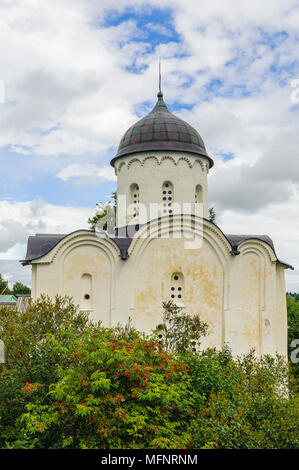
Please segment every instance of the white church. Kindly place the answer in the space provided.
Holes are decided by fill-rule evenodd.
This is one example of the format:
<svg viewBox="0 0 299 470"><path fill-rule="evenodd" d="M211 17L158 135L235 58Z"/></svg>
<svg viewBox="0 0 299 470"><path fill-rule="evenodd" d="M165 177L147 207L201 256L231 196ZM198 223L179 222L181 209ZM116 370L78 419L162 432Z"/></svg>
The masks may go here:
<svg viewBox="0 0 299 470"><path fill-rule="evenodd" d="M89 312L92 318L103 321L104 326L113 326L120 322L124 324L131 318L136 328L149 332L161 322L162 302L171 300L208 323L208 336L202 340L202 347L222 347L226 342L235 355L245 353L254 347L257 355L278 353L287 356L287 319L284 270L292 267L278 259L271 239L265 235L240 235L224 234L220 228L209 220L208 187L208 173L213 163L198 132L190 125L170 112L159 90L157 103L149 114L128 129L121 140L117 153L111 162L117 176L118 214L115 233L111 234L88 230L78 230L69 234L38 234L29 238L26 259L21 262L32 266L32 297L36 300L42 293L53 297L57 294L71 296L80 309Z"/></svg>

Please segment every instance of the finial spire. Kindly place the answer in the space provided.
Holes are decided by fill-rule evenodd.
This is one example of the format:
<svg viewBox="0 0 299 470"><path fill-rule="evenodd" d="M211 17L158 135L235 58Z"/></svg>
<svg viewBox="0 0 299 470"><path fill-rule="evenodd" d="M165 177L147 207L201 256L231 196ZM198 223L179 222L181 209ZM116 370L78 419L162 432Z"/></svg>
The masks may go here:
<svg viewBox="0 0 299 470"><path fill-rule="evenodd" d="M161 60L159 57L159 92L161 92Z"/></svg>
<svg viewBox="0 0 299 470"><path fill-rule="evenodd" d="M159 57L159 90L157 96L159 99L163 98L163 94L161 90L161 60Z"/></svg>

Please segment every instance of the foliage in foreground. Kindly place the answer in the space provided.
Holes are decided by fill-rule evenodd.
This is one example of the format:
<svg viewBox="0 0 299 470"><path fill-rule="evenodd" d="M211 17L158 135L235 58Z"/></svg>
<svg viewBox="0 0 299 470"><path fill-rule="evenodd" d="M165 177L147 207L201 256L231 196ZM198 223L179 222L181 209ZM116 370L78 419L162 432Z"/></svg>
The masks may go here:
<svg viewBox="0 0 299 470"><path fill-rule="evenodd" d="M208 329L208 324L202 321L199 316L186 313L184 307L180 307L171 301L163 302L163 314L162 323L158 325L156 331L163 344L167 350L180 354L185 354L198 349L200 345L200 341L202 337L207 335Z"/></svg>
<svg viewBox="0 0 299 470"><path fill-rule="evenodd" d="M124 338L118 338L113 330L103 329L91 333L77 344L71 356L73 364L68 370L60 369L61 379L51 390L51 396L55 401L49 407L39 403L28 407L29 413L25 414L22 419L28 430L34 436L39 433L41 443L45 446L92 448L136 448L165 447L169 448L185 446L185 442L192 440L188 430L188 421L193 413L190 380L187 364L182 363L162 349L156 342L137 333L133 341L129 342Z"/></svg>
<svg viewBox="0 0 299 470"><path fill-rule="evenodd" d="M298 438L299 424L298 393L287 394L288 384L288 372L287 367L282 358L265 356L258 361L252 353L234 361L229 350L225 349L222 351L208 350L198 355L194 355L190 361L190 371L195 403L196 415L192 428L192 432L195 446L201 448L298 448L299 442Z"/></svg>
<svg viewBox="0 0 299 470"><path fill-rule="evenodd" d="M290 361L294 353L294 349L297 348L298 350L299 332L299 293L294 295L287 295L287 304L288 326L288 352ZM299 362L293 362L291 361L291 365L292 371L296 378L299 379ZM295 360L299 361L299 356L297 352Z"/></svg>
<svg viewBox="0 0 299 470"><path fill-rule="evenodd" d="M222 351L208 350L203 352L183 351L176 353L166 351L155 334L147 336L130 328L107 328L89 323L68 300L59 298L53 303L45 297L31 306L25 314L2 309L0 316L0 332L7 340L7 362L0 366L1 379L0 390L0 447L51 448L293 448L298 448L298 396L292 392L288 397L286 393L288 379L286 366L281 359L265 357L257 361L252 353L238 360L234 359L227 348Z"/></svg>
<svg viewBox="0 0 299 470"><path fill-rule="evenodd" d="M24 313L19 312L9 307L0 307L0 337L5 345L5 363L0 365L0 446L18 439L15 423L25 409L26 404L31 401L30 397L24 395L21 390L25 383L37 383L42 384L42 392L38 395L48 402L47 394L50 385L59 380L57 364L67 368L70 361L68 351L72 346L74 341L79 338L89 323L86 315L78 312L70 299L57 297L53 302L47 297L42 297L30 305Z"/></svg>

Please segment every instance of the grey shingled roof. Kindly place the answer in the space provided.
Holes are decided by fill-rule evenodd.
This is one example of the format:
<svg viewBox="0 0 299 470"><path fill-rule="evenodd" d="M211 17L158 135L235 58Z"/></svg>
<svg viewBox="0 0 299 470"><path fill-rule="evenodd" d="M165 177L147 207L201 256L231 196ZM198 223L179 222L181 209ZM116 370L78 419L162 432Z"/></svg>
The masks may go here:
<svg viewBox="0 0 299 470"><path fill-rule="evenodd" d="M271 238L267 235L241 235L229 234L225 234L225 236L229 241L232 247L232 252L237 255L239 253L238 249L239 245L245 241L250 240L258 240L262 241L271 247L276 257L278 262L283 265L287 268L294 270L294 267L287 263L279 259L278 259L277 255L275 251L274 244Z"/></svg>
<svg viewBox="0 0 299 470"><path fill-rule="evenodd" d="M34 236L30 236L28 239L26 258L20 262L24 265L27 265L32 261L42 257L51 251L61 240L69 235L63 234L37 234ZM223 234L231 245L233 255L239 255L238 247L245 241L250 240L259 240L267 244L273 250L278 262L287 268L294 269L291 265L280 260L277 257L272 239L266 235L249 235ZM125 261L128 257L128 250L132 240L132 236L126 238L117 236L119 232L116 230L116 237L112 237L110 238L117 246L119 248L121 259ZM94 233L93 231L87 230L83 230L89 233ZM127 230L123 226L119 231ZM138 224L136 227L136 231L140 230Z"/></svg>
<svg viewBox="0 0 299 470"><path fill-rule="evenodd" d="M29 236L27 246L27 251L25 259L20 261L23 265L27 265L31 261L38 259L50 252L58 243L70 234L37 234L34 236ZM120 251L121 259L127 259L127 251L130 245L132 239L128 237L126 238L121 238L117 237L109 238L116 244ZM83 230L89 233L94 233L93 231L87 230Z"/></svg>
<svg viewBox="0 0 299 470"><path fill-rule="evenodd" d="M238 250L238 246L243 242L250 239L260 240L264 242L270 246L274 252L275 253L274 245L272 240L269 236L265 235L241 235L229 234L225 234L226 237L229 241L233 249L234 250Z"/></svg>
<svg viewBox="0 0 299 470"><path fill-rule="evenodd" d="M29 236L27 246L27 251L25 259L21 262L29 261L40 258L49 252L64 238L68 235L66 234L37 234L34 236Z"/></svg>

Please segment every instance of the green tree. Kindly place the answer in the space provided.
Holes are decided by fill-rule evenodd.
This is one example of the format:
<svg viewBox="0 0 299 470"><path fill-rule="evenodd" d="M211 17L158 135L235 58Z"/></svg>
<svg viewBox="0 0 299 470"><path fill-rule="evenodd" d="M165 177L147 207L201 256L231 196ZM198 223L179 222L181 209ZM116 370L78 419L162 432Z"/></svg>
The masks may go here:
<svg viewBox="0 0 299 470"><path fill-rule="evenodd" d="M45 399L29 403L20 421L36 446L56 448L169 448L298 448L299 415L298 396L292 392L287 396L287 366L282 358L264 357L258 360L252 353L235 360L228 348L218 351L211 349L198 353L170 354L152 337L138 333L128 341L120 337L115 329L99 329L85 332L81 339L76 341L70 358L73 362L72 367L59 367L61 379L52 386L49 393L51 400L47 403ZM37 393L32 383L24 388L23 395L30 396Z"/></svg>
<svg viewBox="0 0 299 470"><path fill-rule="evenodd" d="M110 201L106 204L104 203L97 203L96 206L96 212L94 216L90 218L88 218L88 222L90 229L95 231L98 224L100 220L107 216L108 210L107 212L106 205L109 204L113 203L114 211L114 215L116 216L117 197L117 193L113 192L111 198L112 196L112 201ZM107 223L105 223L103 227L103 230L107 230Z"/></svg>
<svg viewBox="0 0 299 470"><path fill-rule="evenodd" d="M289 360L291 360L291 355L294 349L294 344L292 347L292 342L295 340L299 340L299 301L297 301L295 297L291 295L287 295L287 305L288 327L288 350ZM294 374L295 374L296 378L299 378L299 363L295 363L291 362L291 366Z"/></svg>
<svg viewBox="0 0 299 470"><path fill-rule="evenodd" d="M71 357L73 364L69 369L60 368L61 380L52 387L50 393L54 400L47 406L40 402L27 406L28 413L24 414L22 420L28 432L34 437L38 436L40 444L44 447L105 448L169 448L186 447L192 438L188 430L190 417L193 411L193 402L187 365L184 360L179 361L161 348L155 337L148 337L136 332L129 343L117 329L101 328L90 332L75 343ZM35 393L25 389L24 393Z"/></svg>
<svg viewBox="0 0 299 470"><path fill-rule="evenodd" d="M11 292L8 287L8 281L5 281L1 273L0 276L0 295L3 291L3 294L10 294Z"/></svg>
<svg viewBox="0 0 299 470"><path fill-rule="evenodd" d="M163 302L163 323L157 326L157 331L161 339L167 350L179 353L185 353L191 351L196 351L200 344L201 337L207 335L208 325L204 322L200 320L199 316L186 313L184 307L180 307L171 301Z"/></svg>
<svg viewBox="0 0 299 470"><path fill-rule="evenodd" d="M291 293L287 292L287 297L289 296L293 297L296 301L299 301L299 294L297 293Z"/></svg>
<svg viewBox="0 0 299 470"><path fill-rule="evenodd" d="M4 341L5 349L5 363L0 365L0 447L5 446L5 442L9 443L14 442L21 446L22 440L26 440L26 435L18 432L17 420L25 410L25 405L38 398L48 401L50 397L46 398L50 385L55 383L59 378L56 364L67 367L70 362L68 350L73 348L73 343L89 325L87 316L77 310L69 298L63 298L57 297L53 302L47 297L42 297L38 300L30 304L26 311L22 313L8 307L0 307L0 338ZM38 383L36 393L26 397L19 391L27 383Z"/></svg>
<svg viewBox="0 0 299 470"><path fill-rule="evenodd" d="M298 394L294 390L287 394L288 378L288 369L284 359L279 357L275 358L267 356L257 359L252 352L245 356L235 359L228 348L224 348L223 352L210 349L189 358L190 373L194 400L195 417L192 425L193 447L198 448L243 448L256 449L299 448L299 405Z"/></svg>
<svg viewBox="0 0 299 470"><path fill-rule="evenodd" d="M15 295L20 294L31 294L31 289L27 286L20 282L15 282L12 289L12 293Z"/></svg>
<svg viewBox="0 0 299 470"><path fill-rule="evenodd" d="M209 210L209 221L215 223L216 223L216 215L215 211L213 207L212 206Z"/></svg>

